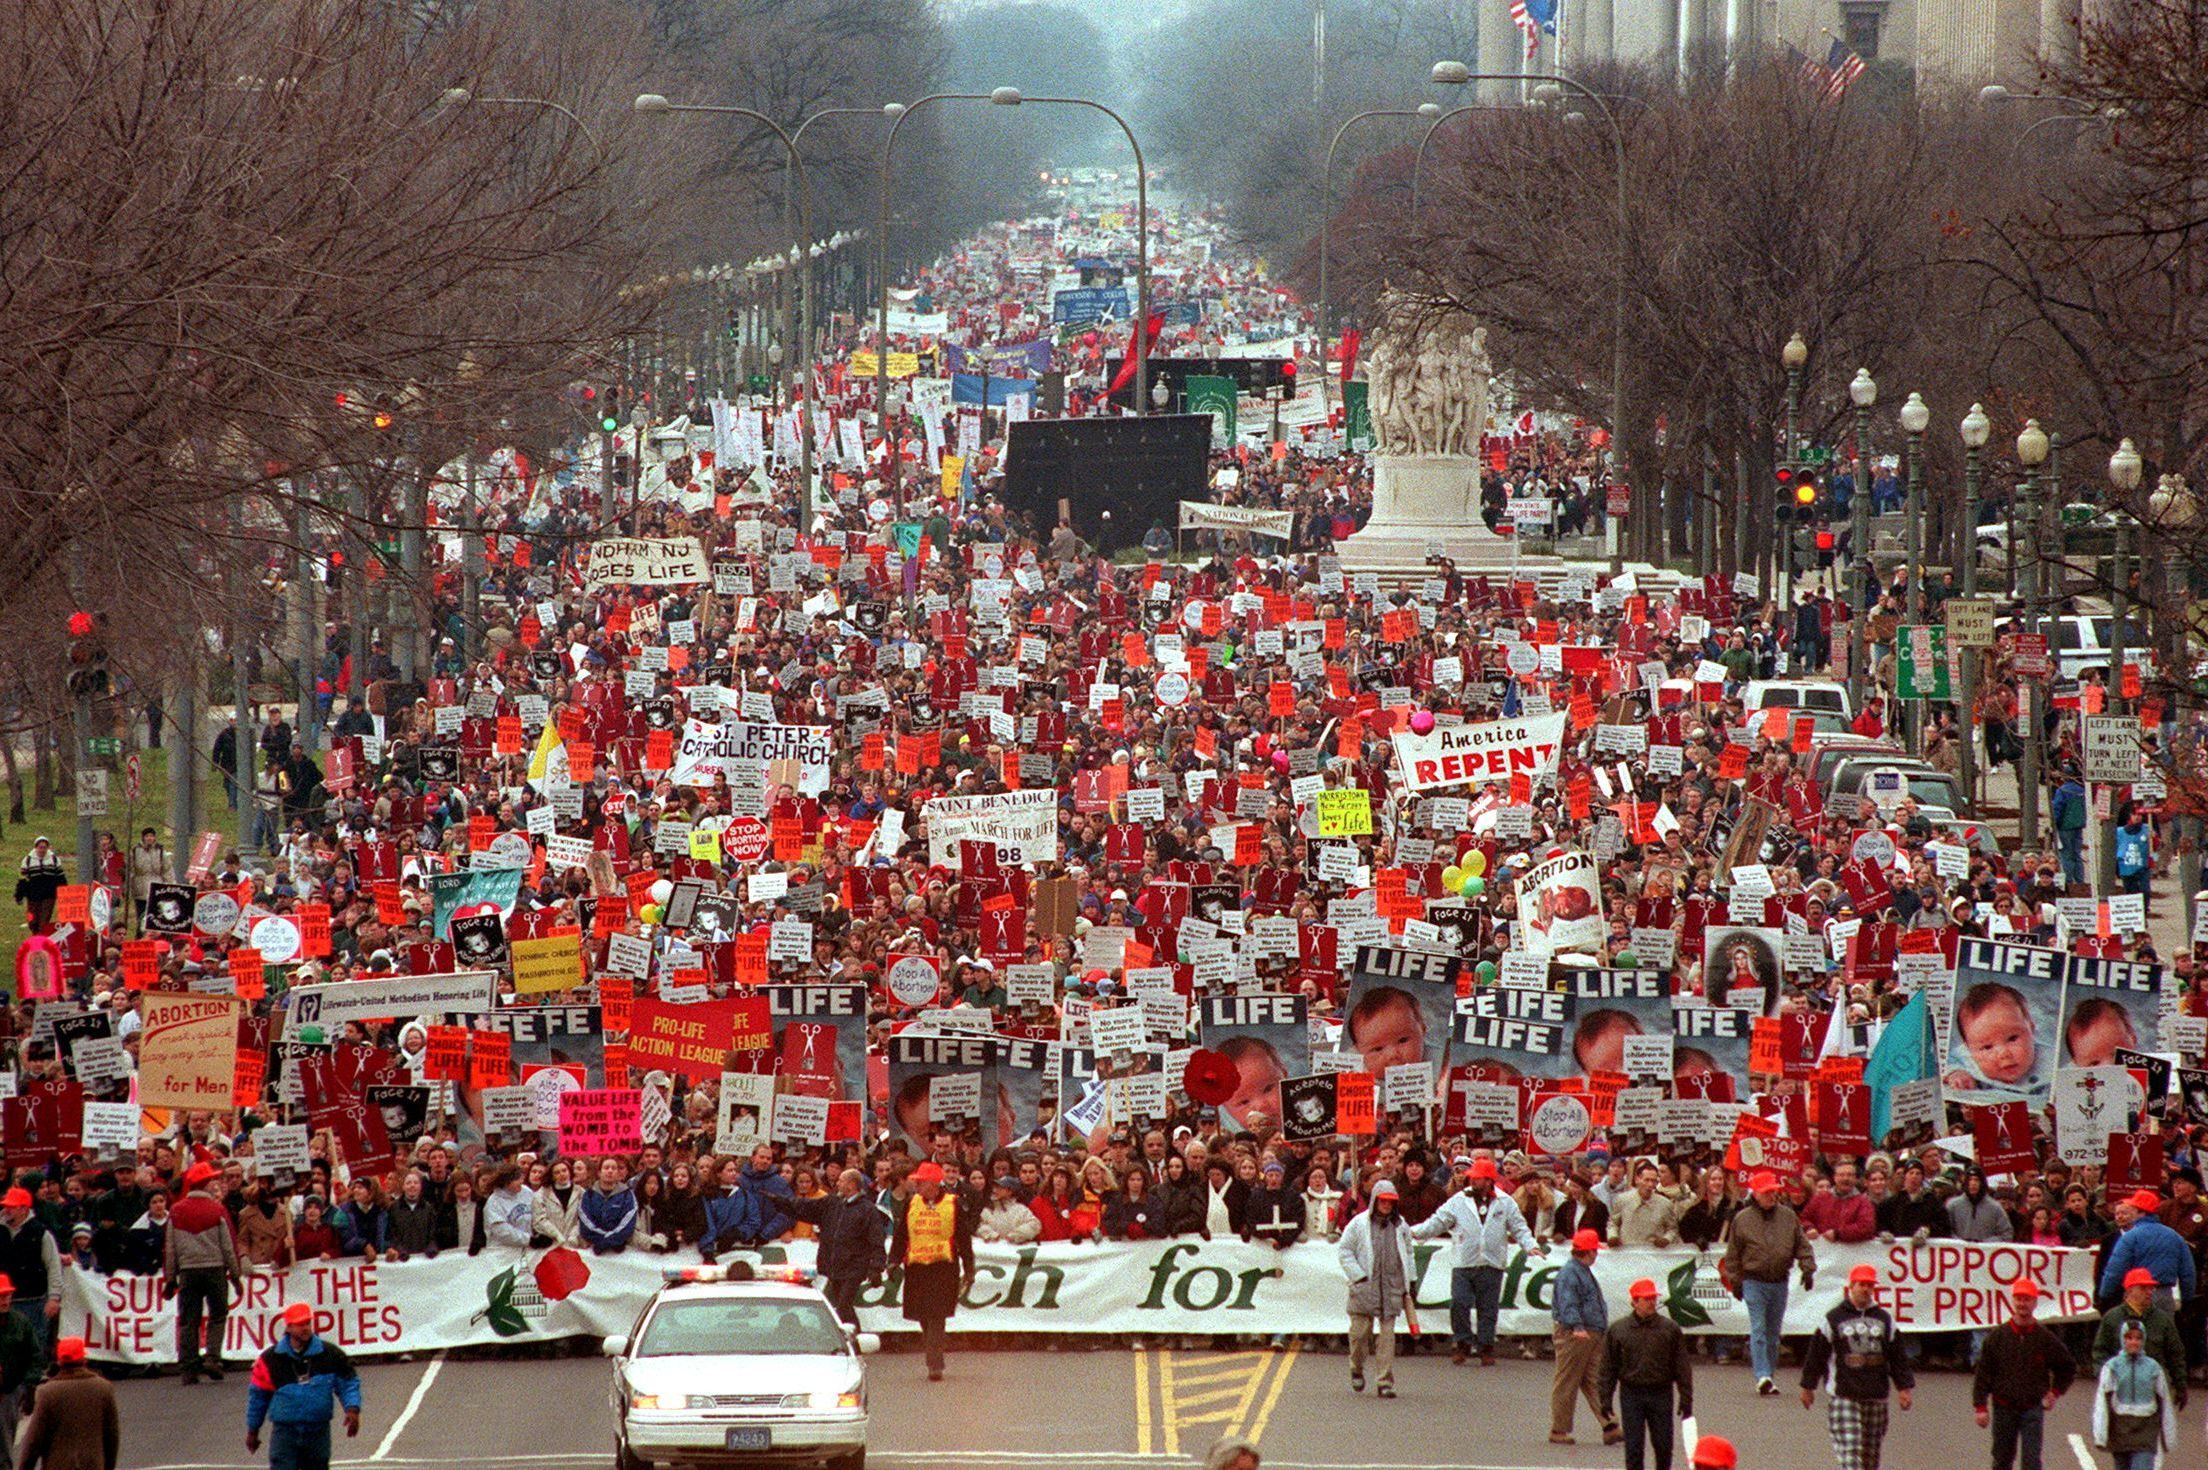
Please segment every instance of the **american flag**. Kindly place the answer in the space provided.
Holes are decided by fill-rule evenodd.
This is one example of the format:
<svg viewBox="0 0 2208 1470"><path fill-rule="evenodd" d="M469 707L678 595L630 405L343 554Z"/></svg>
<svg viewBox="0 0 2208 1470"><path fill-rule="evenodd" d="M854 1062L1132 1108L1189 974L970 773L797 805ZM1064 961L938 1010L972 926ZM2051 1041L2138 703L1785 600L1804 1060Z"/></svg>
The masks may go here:
<svg viewBox="0 0 2208 1470"><path fill-rule="evenodd" d="M1825 88L1829 96L1836 100L1842 96L1850 83L1862 74L1865 69L1864 61L1840 39L1834 37L1823 68L1830 76Z"/></svg>
<svg viewBox="0 0 2208 1470"><path fill-rule="evenodd" d="M1526 58L1530 59L1537 55L1540 42L1541 28L1539 23L1529 11L1527 0L1510 0L1510 15L1513 22L1526 37Z"/></svg>

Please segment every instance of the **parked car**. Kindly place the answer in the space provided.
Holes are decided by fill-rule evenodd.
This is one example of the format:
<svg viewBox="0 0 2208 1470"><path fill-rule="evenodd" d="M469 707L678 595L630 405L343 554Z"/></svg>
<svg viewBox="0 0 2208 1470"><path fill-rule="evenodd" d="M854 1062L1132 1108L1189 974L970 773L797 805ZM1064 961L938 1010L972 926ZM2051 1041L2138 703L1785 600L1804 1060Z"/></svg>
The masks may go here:
<svg viewBox="0 0 2208 1470"><path fill-rule="evenodd" d="M1758 680L1747 683L1742 695L1744 709L1750 713L1780 705L1814 711L1836 712L1844 725L1853 715L1846 687L1840 683L1802 680Z"/></svg>

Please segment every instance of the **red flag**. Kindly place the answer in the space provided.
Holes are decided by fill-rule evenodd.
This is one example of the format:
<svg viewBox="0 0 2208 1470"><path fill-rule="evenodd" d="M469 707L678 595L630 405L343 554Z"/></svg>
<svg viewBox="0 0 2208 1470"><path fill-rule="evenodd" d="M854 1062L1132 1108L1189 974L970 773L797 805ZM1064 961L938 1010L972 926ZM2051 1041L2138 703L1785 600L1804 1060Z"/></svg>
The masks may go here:
<svg viewBox="0 0 2208 1470"><path fill-rule="evenodd" d="M1352 327L1344 333L1341 345L1342 364L1340 380L1345 386L1350 382L1354 374L1358 359L1361 345L1361 331Z"/></svg>
<svg viewBox="0 0 2208 1470"><path fill-rule="evenodd" d="M1118 393L1132 381L1138 359L1131 342L1129 353L1107 391L1107 396ZM1164 324L1163 314L1154 314L1149 318L1146 336L1148 345L1153 348Z"/></svg>

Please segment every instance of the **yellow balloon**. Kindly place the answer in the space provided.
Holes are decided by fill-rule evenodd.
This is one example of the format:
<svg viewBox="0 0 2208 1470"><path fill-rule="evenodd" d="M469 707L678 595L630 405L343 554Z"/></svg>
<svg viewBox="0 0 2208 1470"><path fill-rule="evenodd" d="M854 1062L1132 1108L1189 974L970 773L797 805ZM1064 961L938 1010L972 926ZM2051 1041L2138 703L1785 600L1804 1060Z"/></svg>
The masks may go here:
<svg viewBox="0 0 2208 1470"><path fill-rule="evenodd" d="M1465 872L1472 876L1483 876L1487 867L1487 860L1483 850L1475 849L1463 859L1462 866Z"/></svg>

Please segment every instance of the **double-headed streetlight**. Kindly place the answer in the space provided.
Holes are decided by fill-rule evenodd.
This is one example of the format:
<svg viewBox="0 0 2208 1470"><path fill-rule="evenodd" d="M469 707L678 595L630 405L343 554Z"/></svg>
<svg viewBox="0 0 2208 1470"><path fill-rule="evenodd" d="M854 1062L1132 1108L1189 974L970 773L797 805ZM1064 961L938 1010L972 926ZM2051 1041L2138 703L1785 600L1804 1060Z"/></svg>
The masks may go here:
<svg viewBox="0 0 2208 1470"><path fill-rule="evenodd" d="M987 93L940 93L927 95L908 105L897 115L884 141L880 164L877 263L879 292L877 330L876 392L889 459L891 500L903 513L900 438L891 405L888 370L888 313L890 286L888 263L890 176L895 140L904 123L929 104L940 101L984 101L996 106L1057 105L1080 107L1106 115L1121 129L1134 155L1137 177L1137 293L1135 330L1131 348L1135 362L1133 402L1136 416L1144 415L1147 392L1149 305L1147 171L1140 145L1125 119L1115 110L1092 99L1054 96L1028 97L1017 87L1000 86Z"/></svg>
<svg viewBox="0 0 2208 1470"><path fill-rule="evenodd" d="M1980 455L1990 436L1990 421L1981 404L1973 403L1958 427L1965 454L1964 497L1962 536L1962 595L1967 601L1976 598L1978 550L1976 538L1980 487ZM1960 693L1963 717L1959 756L1962 781L1973 802L1977 803L1975 732L1975 694L1979 657L1977 648L1964 650L1961 657L1962 686Z"/></svg>
<svg viewBox="0 0 2208 1470"><path fill-rule="evenodd" d="M2028 419L2016 439L2016 456L2025 473L2018 491L2017 524L2028 545L2011 547L2012 565L2020 566L2020 604L2023 626L2038 635L2046 631L2037 615L2038 576L2038 476L2050 453L2050 438L2036 419ZM2018 773L2020 839L2027 848L2037 845L2039 838L2039 800L2041 727L2038 706L2039 679L2026 677L2018 680L2020 751Z"/></svg>
<svg viewBox="0 0 2208 1470"><path fill-rule="evenodd" d="M1866 368L1860 368L1847 389L1855 410L1855 434L1854 453L1855 483L1851 506L1851 558L1850 661L1847 681L1853 708L1862 709L1866 693L1867 625L1872 602L1873 568L1870 521L1870 461L1868 451L1870 411L1877 399L1877 385Z"/></svg>
<svg viewBox="0 0 2208 1470"><path fill-rule="evenodd" d="M757 110L738 106L714 104L675 104L661 94L640 94L633 103L634 112L647 115L704 114L745 118L770 130L782 145L797 186L798 230L788 259L799 271L798 307L800 318L796 365L802 389L795 399L805 520L809 526L814 506L815 474L812 425L813 277L808 254L813 238L811 222L812 200L803 162L794 138L781 124Z"/></svg>
<svg viewBox="0 0 2208 1470"><path fill-rule="evenodd" d="M1329 282L1331 206L1331 175L1338 146L1349 129L1358 122L1375 117L1423 117L1439 121L1443 111L1437 103L1425 103L1414 109L1373 109L1360 112L1344 120L1333 133L1323 164L1319 220L1318 347L1320 390L1322 406L1327 398L1328 358L1330 331L1328 296Z"/></svg>

